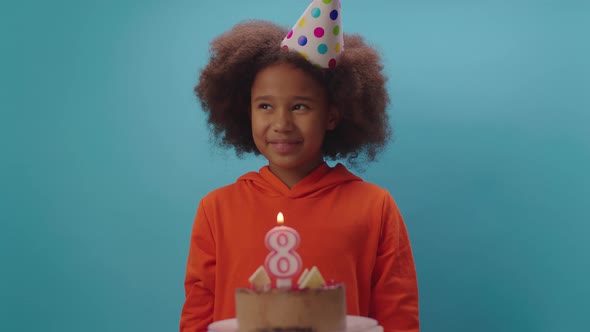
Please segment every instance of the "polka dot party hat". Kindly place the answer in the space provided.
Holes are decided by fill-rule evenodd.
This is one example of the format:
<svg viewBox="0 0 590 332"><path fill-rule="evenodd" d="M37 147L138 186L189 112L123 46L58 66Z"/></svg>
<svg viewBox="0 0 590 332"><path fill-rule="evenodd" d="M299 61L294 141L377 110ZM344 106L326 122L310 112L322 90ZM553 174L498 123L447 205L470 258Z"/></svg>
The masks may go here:
<svg viewBox="0 0 590 332"><path fill-rule="evenodd" d="M289 32L280 45L285 49L295 50L299 52L304 56L312 63L324 68L332 68L336 66L344 47L343 33L341 23L341 4L340 0L313 0L306 10Z"/></svg>

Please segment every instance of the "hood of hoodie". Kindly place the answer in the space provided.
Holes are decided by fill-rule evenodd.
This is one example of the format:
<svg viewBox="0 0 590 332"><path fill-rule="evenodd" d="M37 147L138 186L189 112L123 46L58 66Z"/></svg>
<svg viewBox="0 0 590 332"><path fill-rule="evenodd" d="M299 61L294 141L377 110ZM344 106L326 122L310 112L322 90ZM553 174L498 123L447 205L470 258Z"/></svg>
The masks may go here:
<svg viewBox="0 0 590 332"><path fill-rule="evenodd" d="M314 170L299 182L291 189L276 176L271 172L268 166L264 166L257 172L249 172L238 178L237 180L258 191L269 197L281 197L297 199L298 198L312 198L320 195L327 191L341 184L353 181L363 181L361 178L348 171L345 166L341 164L331 167L325 162Z"/></svg>

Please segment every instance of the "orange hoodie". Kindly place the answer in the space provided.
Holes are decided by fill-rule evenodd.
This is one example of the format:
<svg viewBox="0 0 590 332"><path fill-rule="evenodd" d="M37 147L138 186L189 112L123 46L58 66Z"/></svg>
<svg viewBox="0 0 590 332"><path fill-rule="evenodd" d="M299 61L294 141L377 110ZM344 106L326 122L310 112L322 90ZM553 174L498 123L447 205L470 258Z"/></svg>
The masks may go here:
<svg viewBox="0 0 590 332"><path fill-rule="evenodd" d="M207 325L214 321L235 317L234 296L236 287L249 287L248 278L264 261L269 252L264 241L266 233L275 226L277 213L282 212L285 218L285 224L297 230L302 238L297 251L302 258L303 267L317 266L326 279L345 283L348 314L373 317L378 320L386 332L401 331L419 331L417 282L411 248L404 222L395 202L387 191L352 174L341 163L332 168L325 163L290 189L265 166L258 173L252 172L243 175L233 184L215 190L201 200L193 227L185 281L186 300L182 310L180 328L182 332L207 331Z"/></svg>

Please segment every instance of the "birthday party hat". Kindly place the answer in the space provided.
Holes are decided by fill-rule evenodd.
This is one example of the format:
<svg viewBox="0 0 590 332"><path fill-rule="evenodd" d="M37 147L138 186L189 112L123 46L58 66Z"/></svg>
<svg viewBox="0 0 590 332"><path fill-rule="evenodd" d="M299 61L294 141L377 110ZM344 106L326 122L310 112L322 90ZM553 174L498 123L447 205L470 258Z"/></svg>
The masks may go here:
<svg viewBox="0 0 590 332"><path fill-rule="evenodd" d="M340 0L313 0L305 11L283 40L280 45L286 49L296 50L314 64L324 68L332 68L336 66L344 47L344 42L341 21L341 4Z"/></svg>

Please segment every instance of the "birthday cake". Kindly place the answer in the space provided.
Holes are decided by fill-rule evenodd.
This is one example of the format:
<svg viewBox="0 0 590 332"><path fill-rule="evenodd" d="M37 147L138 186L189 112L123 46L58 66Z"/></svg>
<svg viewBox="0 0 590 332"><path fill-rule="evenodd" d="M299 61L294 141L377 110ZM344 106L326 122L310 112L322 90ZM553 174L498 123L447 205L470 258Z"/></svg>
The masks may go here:
<svg viewBox="0 0 590 332"><path fill-rule="evenodd" d="M259 267L249 279L250 288L238 288L235 293L236 313L238 332L304 332L329 332L346 331L346 297L344 285L332 282L326 283L318 268L314 265L310 270L305 269L294 284L293 279L301 272L302 266L301 258L295 249L299 246L300 238L298 233L294 228L283 226L284 216L280 212L277 216L278 226L273 228L266 234L265 243L270 252L265 261L264 265ZM275 279L274 283L271 279L271 275Z"/></svg>
<svg viewBox="0 0 590 332"><path fill-rule="evenodd" d="M285 332L289 331L306 332L333 332L346 330L346 310L345 289L342 284L334 284L330 285L325 283L318 269L314 267L310 272L304 271L297 286L289 288L270 287L268 283L261 283L256 281L264 280L264 270L259 269L250 280L259 287L243 288L238 288L235 294L238 331L243 332L258 332L275 331Z"/></svg>

